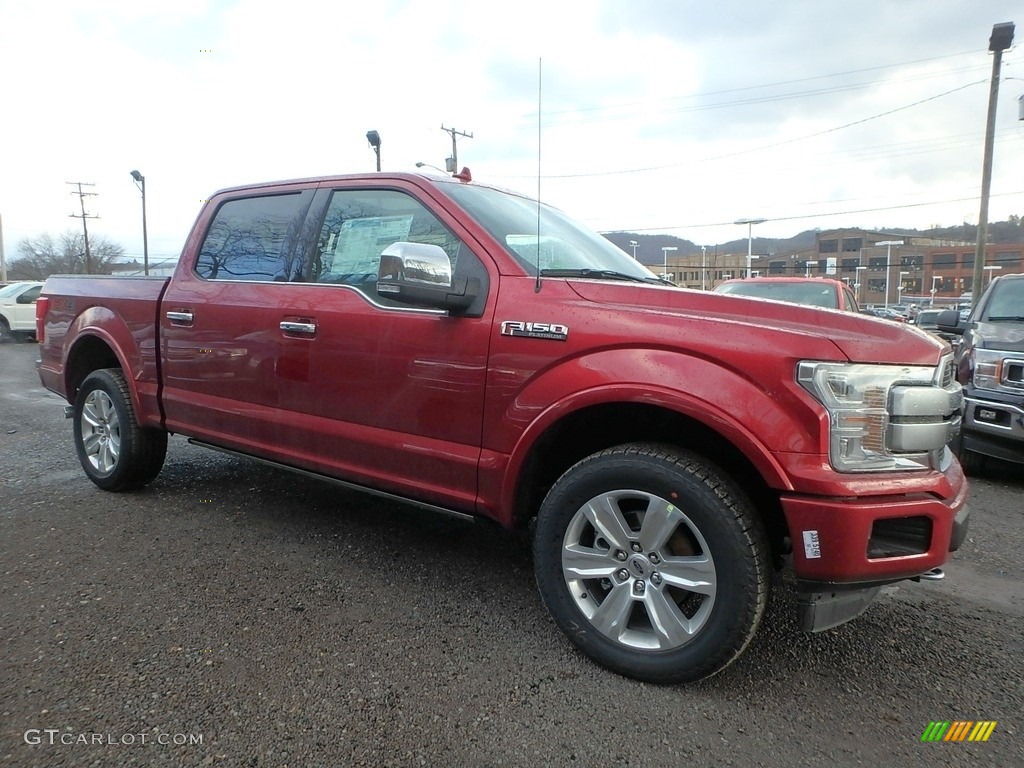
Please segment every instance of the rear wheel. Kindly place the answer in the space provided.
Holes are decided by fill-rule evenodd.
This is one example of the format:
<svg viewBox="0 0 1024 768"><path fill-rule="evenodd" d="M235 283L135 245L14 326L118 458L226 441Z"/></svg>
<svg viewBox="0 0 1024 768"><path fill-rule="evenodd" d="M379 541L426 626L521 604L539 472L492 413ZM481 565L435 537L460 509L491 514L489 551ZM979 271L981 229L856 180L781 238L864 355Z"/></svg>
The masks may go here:
<svg viewBox="0 0 1024 768"><path fill-rule="evenodd" d="M540 508L534 545L535 571L541 595L557 624L581 651L599 663L626 676L657 683L689 682L713 675L735 660L751 640L763 616L768 596L768 548L765 534L744 494L714 465L691 453L654 445L626 445L594 454L572 467L555 483Z"/></svg>
<svg viewBox="0 0 1024 768"><path fill-rule="evenodd" d="M167 434L163 430L146 429L139 427L125 378L120 369L102 369L89 374L82 383L74 404L74 434L77 453L86 475L100 488L110 491L121 491L135 489L152 481L160 471L166 454Z"/></svg>

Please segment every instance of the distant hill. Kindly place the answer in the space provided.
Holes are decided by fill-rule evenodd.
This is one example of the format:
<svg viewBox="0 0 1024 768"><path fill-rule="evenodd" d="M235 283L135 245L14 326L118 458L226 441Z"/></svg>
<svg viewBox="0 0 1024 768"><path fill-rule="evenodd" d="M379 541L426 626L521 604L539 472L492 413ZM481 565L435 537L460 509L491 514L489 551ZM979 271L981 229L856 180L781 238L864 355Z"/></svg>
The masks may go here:
<svg viewBox="0 0 1024 768"><path fill-rule="evenodd" d="M670 257L701 253L701 246L689 240L665 234L642 234L626 232L610 232L603 236L629 254L634 254L630 241L637 241L636 256L641 263L651 266L663 263L664 257L663 246L678 248ZM814 251L818 230L806 230L792 237L783 239L758 237L753 238L752 249L754 254L789 254ZM924 230L886 227L885 232L894 234L971 242L977 239L977 225L965 223L957 226L932 228ZM1011 216L1008 221L989 223L987 233L988 243L1013 243L1024 242L1024 224L1020 216ZM706 245L707 253L745 253L748 245L746 237L714 245Z"/></svg>
<svg viewBox="0 0 1024 768"><path fill-rule="evenodd" d="M630 241L637 241L636 253L637 259L643 264L650 266L664 263L665 254L662 247L674 247L678 250L670 254L670 258L701 253L701 246L686 239L664 234L653 235L622 232L604 233L604 237L629 254L634 254ZM814 249L816 232L812 229L786 239L754 237L752 243L753 253L773 255L779 253L787 254ZM746 237L724 243L705 246L708 254L716 253L743 253L747 251L748 243Z"/></svg>

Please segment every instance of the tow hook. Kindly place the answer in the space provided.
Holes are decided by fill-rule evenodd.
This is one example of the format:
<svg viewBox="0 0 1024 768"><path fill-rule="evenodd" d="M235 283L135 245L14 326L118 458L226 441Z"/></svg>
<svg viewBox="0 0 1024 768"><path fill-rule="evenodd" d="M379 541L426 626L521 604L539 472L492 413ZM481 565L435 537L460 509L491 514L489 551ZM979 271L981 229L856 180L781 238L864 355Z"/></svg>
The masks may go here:
<svg viewBox="0 0 1024 768"><path fill-rule="evenodd" d="M935 568L911 579L914 581L942 581L945 577L945 572L940 568Z"/></svg>

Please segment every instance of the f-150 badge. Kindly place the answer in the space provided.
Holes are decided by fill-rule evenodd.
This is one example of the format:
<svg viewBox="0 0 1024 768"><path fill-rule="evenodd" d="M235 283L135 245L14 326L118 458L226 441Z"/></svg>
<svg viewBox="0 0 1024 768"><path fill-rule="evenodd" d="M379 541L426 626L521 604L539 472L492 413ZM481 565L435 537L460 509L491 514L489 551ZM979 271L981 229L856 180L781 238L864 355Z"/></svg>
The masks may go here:
<svg viewBox="0 0 1024 768"><path fill-rule="evenodd" d="M501 326L501 334L511 336L566 341L569 331L568 326L560 324L550 323L515 321L504 321Z"/></svg>

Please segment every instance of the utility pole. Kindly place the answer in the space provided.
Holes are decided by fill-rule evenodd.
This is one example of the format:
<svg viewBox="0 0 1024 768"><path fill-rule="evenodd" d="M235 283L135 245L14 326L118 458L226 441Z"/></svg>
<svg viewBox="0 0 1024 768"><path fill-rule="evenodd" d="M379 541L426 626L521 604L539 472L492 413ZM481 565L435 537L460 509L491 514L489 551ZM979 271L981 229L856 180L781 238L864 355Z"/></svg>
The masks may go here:
<svg viewBox="0 0 1024 768"><path fill-rule="evenodd" d="M986 134L984 150L980 209L977 233L976 249L972 280L972 306L977 306L983 290L982 284L987 235L989 196L991 183L995 124L997 108L1002 52L1012 44L1015 26L1011 21L994 25L990 38L989 51L993 53L993 62L988 106Z"/></svg>
<svg viewBox="0 0 1024 768"><path fill-rule="evenodd" d="M0 216L0 283L7 283L7 271L3 243L3 237L2 216Z"/></svg>
<svg viewBox="0 0 1024 768"><path fill-rule="evenodd" d="M79 182L66 182L68 185L77 186L77 191L70 194L76 194L80 197L81 214L71 214L68 216L82 219L83 224L85 255L85 274L91 274L91 255L88 237L87 222L87 218L98 218L98 216L86 214L84 204L84 196L96 196L97 193L83 191L82 186L95 186L95 184Z"/></svg>
<svg viewBox="0 0 1024 768"><path fill-rule="evenodd" d="M452 145L452 153L451 158L447 159L451 162L446 161L446 167L450 164L449 172L454 173L458 173L457 148L457 137L460 136L468 138L473 138L473 134L459 131L453 128L447 128L442 124L441 129L451 135Z"/></svg>

